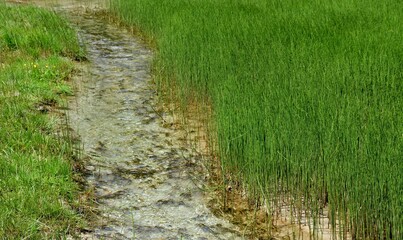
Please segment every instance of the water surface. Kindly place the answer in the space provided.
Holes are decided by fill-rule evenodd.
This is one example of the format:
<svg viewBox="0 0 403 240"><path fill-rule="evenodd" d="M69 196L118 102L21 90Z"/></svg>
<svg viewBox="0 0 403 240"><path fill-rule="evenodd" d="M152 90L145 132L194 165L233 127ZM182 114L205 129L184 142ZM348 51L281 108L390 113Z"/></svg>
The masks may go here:
<svg viewBox="0 0 403 240"><path fill-rule="evenodd" d="M79 135L83 146L83 155L86 160L87 180L89 186L94 188L100 214L101 223L88 234L83 235L82 238L100 239L243 239L234 226L223 219L215 217L207 207L203 189L206 176L201 164L202 158L190 150L183 141L178 140L183 134L179 130L163 126L169 126L170 116L162 112L157 112L156 96L150 76L150 66L153 55L149 49L124 29L110 23L94 13L94 9L98 8L96 2L88 2L93 9L89 10L76 1L67 1L57 7L57 11L62 11L78 30L81 41L87 48L89 62L77 79L77 93L70 103L70 124Z"/></svg>

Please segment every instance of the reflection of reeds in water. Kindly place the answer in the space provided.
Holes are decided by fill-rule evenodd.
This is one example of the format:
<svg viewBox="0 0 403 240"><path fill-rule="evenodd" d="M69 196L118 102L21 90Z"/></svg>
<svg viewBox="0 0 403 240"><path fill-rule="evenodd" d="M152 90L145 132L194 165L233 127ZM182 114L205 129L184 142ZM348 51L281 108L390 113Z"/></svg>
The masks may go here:
<svg viewBox="0 0 403 240"><path fill-rule="evenodd" d="M239 177L250 192L259 194L270 203L269 209L281 208L277 200L284 195L291 196L291 207L315 220L324 207L328 211L330 225L339 227L340 231L333 231L334 237L344 239L349 235L356 239L384 239L399 238L403 231L402 124L402 76L401 72L402 52L402 25L399 17L403 9L397 0L356 2L346 1L331 2L258 1L152 1L118 0L112 2L113 10L125 21L140 27L147 34L156 40L159 53L155 63L156 83L175 95L175 100L185 107L195 99L209 99L216 139L216 154L220 157L225 174Z"/></svg>

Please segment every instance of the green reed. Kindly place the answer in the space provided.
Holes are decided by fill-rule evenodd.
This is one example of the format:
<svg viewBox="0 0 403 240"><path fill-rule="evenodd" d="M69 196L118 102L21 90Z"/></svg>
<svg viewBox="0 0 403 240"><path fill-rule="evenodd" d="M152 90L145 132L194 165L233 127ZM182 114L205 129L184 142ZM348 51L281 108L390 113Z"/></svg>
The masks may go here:
<svg viewBox="0 0 403 240"><path fill-rule="evenodd" d="M400 239L403 235L403 104L402 74L403 64L403 5L397 0L375 1L336 1L314 0L309 1L273 0L216 0L111 0L112 10L128 23L138 26L156 42L157 53L155 65L156 84L166 91L173 91L183 107L196 98L202 104L206 98L211 105L217 149L226 176L239 177L251 192L260 192L260 196L272 204L271 209L276 209L279 199L290 202L297 211L308 211L314 220L326 206L333 225L340 221L342 231L333 234L346 239L346 232L356 239Z"/></svg>

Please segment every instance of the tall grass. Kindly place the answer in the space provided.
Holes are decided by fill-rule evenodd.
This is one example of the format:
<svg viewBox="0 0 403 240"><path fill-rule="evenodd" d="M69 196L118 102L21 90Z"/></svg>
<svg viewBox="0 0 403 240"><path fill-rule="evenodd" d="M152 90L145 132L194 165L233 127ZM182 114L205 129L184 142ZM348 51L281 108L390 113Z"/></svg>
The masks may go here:
<svg viewBox="0 0 403 240"><path fill-rule="evenodd" d="M0 189L0 239L54 239L63 238L80 224L81 220L73 208L77 203L78 189L77 184L73 181L72 162L74 155L71 141L66 134L62 136L56 133L62 130L59 122L60 114L45 114L63 105L63 95L70 94L71 90L69 86L65 81L74 68L70 59L81 59L84 53L80 48L74 31L67 25L66 21L61 19L53 13L32 7L12 7L0 2Z"/></svg>
<svg viewBox="0 0 403 240"><path fill-rule="evenodd" d="M309 211L315 218L323 207L328 207L332 223L341 222L343 231L338 236L345 237L343 230L358 239L398 239L403 237L403 102L402 95L403 43L403 4L398 0L341 1L242 0L112 0L112 9L125 21L138 27L155 40L157 48L156 67L157 83L161 88L169 86L185 106L196 95L200 101L207 98L212 105L219 155L226 175L239 176L252 192L256 192L271 202L274 210L279 198L293 199L293 206Z"/></svg>

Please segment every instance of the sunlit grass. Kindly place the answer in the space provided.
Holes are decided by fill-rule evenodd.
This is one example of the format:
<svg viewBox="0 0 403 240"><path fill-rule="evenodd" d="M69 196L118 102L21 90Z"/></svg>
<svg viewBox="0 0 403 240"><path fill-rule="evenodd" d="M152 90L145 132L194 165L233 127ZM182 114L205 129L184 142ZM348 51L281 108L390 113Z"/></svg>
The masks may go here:
<svg viewBox="0 0 403 240"><path fill-rule="evenodd" d="M6 6L0 2L0 165L0 239L56 239L64 237L78 226L81 220L72 207L77 204L77 186L72 177L72 167L71 162L74 155L72 144L67 135L56 134L61 125L52 120L62 117L56 115L50 116L46 113L56 109L63 104L63 96L73 93L66 81L73 69L73 65L70 59L81 59L85 54L80 48L74 31L69 27L65 21L50 12L32 7L22 7Z"/></svg>
<svg viewBox="0 0 403 240"><path fill-rule="evenodd" d="M278 208L274 199L285 198L298 208L307 210L315 217L323 207L328 207L332 223L340 221L344 230L357 239L398 239L403 233L403 103L402 92L403 44L402 4L397 0L377 1L274 1L252 0L222 1L147 0L114 0L111 7L123 20L140 28L156 42L157 56L155 61L157 86L174 92L184 107L196 96L201 102L205 99L212 104L214 127L216 131L218 151L226 176L239 177L252 193L257 193L272 203L271 209ZM343 232L334 234L344 237Z"/></svg>

